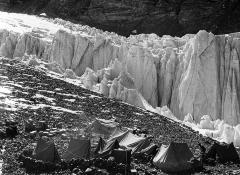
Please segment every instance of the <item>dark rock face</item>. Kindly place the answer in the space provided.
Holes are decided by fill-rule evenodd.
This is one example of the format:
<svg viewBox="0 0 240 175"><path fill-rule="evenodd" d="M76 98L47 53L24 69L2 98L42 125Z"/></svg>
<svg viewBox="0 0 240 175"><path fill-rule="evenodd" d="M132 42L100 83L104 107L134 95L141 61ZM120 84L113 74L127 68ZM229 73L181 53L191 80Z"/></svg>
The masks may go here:
<svg viewBox="0 0 240 175"><path fill-rule="evenodd" d="M15 9L20 9L21 12L29 12L37 14L44 12L53 17L59 17L72 20L76 22L79 22L105 30L109 31L113 31L125 36L130 35L134 29L139 33L155 33L159 35L167 34L175 36L181 36L187 33L195 33L200 30L203 29L213 32L215 34L230 33L240 31L240 0L38 0L26 1L20 4L22 5L15 5Z"/></svg>
<svg viewBox="0 0 240 175"><path fill-rule="evenodd" d="M5 9L9 8L10 2L10 0L0 0L0 10L7 10Z"/></svg>

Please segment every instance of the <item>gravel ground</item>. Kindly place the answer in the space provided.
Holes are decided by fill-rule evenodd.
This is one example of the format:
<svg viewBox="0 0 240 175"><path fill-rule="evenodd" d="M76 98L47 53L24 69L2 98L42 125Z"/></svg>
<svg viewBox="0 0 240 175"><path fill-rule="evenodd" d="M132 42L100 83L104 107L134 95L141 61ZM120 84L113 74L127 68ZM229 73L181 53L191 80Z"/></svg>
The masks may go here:
<svg viewBox="0 0 240 175"><path fill-rule="evenodd" d="M196 155L199 151L198 142L208 148L213 143L212 139L203 137L189 127L181 126L177 123L164 117L121 102L117 100L105 98L103 95L93 92L59 79L48 76L45 72L26 66L15 61L10 61L6 59L0 59L0 87L11 89L11 93L4 96L0 96L0 101L7 103L0 103L0 122L1 128L5 129L5 120L10 118L18 122L17 126L19 132L18 136L12 139L2 138L0 141L1 145L5 150L0 156L0 158L4 161L2 169L3 174L26 174L25 170L21 168L18 159L21 152L25 149L32 149L35 145L37 137L25 132L24 128L26 120L32 119L36 124L40 121L44 121L48 124L49 132L55 130L62 131L51 135L61 156L66 149L70 137L82 133L87 126L96 118L110 119L114 118L119 122L121 126L130 128L137 127L146 132L154 137L153 141L158 145L170 143L171 141L186 142L189 146L192 152ZM204 170L198 174L239 174L240 164L218 164L215 166L204 166ZM133 160L132 166L144 174L164 174L154 167L149 163L140 162ZM58 174L69 174L69 172L62 172ZM14 104L9 102L14 100Z"/></svg>

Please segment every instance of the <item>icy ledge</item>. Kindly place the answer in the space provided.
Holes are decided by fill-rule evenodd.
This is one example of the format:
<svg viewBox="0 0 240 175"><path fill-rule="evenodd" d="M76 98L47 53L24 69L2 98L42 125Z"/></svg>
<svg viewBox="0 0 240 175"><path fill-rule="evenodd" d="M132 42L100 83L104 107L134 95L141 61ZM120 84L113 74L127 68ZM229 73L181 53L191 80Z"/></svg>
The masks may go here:
<svg viewBox="0 0 240 175"><path fill-rule="evenodd" d="M26 57L25 55L36 55L36 57L48 63L47 68L62 74L66 71L65 76L80 79L85 87L102 93L111 98L118 98L129 103L158 113L167 115L178 120L182 120L191 114L192 118L187 124L194 128L200 129L205 129L201 122L211 118L212 126L215 126L216 121L224 120L228 127L224 127L226 131L234 130L235 136L238 126L231 129L231 125L235 125L239 124L240 111L239 101L240 97L240 74L239 70L240 48L240 33L236 33L227 35L216 36L205 31L200 31L195 35L190 34L186 35L181 38L168 36L159 37L154 34L144 34L132 36L125 38L114 33L106 32L86 26L76 25L70 23L59 19L53 20L47 20L39 17L21 14L15 14L0 12L0 56L4 56L9 58ZM172 111L168 111L167 107L161 108L156 106L167 106ZM217 127L206 128L216 131ZM202 117L207 114L210 117ZM194 123L200 123L199 126Z"/></svg>

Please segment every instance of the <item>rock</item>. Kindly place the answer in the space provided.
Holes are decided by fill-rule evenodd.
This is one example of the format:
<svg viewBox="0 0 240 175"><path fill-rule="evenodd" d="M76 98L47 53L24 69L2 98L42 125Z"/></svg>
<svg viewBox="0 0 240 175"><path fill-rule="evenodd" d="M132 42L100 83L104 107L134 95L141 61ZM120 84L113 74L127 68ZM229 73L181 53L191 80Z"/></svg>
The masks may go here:
<svg viewBox="0 0 240 175"><path fill-rule="evenodd" d="M8 126L6 127L11 126L15 126L19 123L17 121L11 120L5 120L5 126Z"/></svg>
<svg viewBox="0 0 240 175"><path fill-rule="evenodd" d="M61 134L62 139L68 139L68 136L65 134Z"/></svg>
<svg viewBox="0 0 240 175"><path fill-rule="evenodd" d="M40 131L45 131L48 127L47 123L45 122L47 121L39 121L37 125L37 130Z"/></svg>
<svg viewBox="0 0 240 175"><path fill-rule="evenodd" d="M63 125L63 123L59 122L61 123L57 123L56 126L57 128L62 129Z"/></svg>
<svg viewBox="0 0 240 175"><path fill-rule="evenodd" d="M13 138L14 137L17 135L18 135L18 131L17 126L8 126L6 129L6 136L9 137Z"/></svg>
<svg viewBox="0 0 240 175"><path fill-rule="evenodd" d="M43 136L43 134L44 136L43 131L40 131L38 132L39 136Z"/></svg>
<svg viewBox="0 0 240 175"><path fill-rule="evenodd" d="M68 130L64 129L59 129L59 131L58 129L59 133L64 133Z"/></svg>
<svg viewBox="0 0 240 175"><path fill-rule="evenodd" d="M80 170L81 169L75 168L72 170L73 173L78 174Z"/></svg>
<svg viewBox="0 0 240 175"><path fill-rule="evenodd" d="M49 132L43 132L42 135L45 136L49 136Z"/></svg>
<svg viewBox="0 0 240 175"><path fill-rule="evenodd" d="M108 160L108 162L114 162L115 160L115 158L113 157L109 157Z"/></svg>
<svg viewBox="0 0 240 175"><path fill-rule="evenodd" d="M37 135L37 131L31 131L29 134L31 138L33 138Z"/></svg>
<svg viewBox="0 0 240 175"><path fill-rule="evenodd" d="M36 128L33 122L33 120L29 120L25 122L25 132L31 132L36 130Z"/></svg>
<svg viewBox="0 0 240 175"><path fill-rule="evenodd" d="M94 170L91 168L87 168L85 171L86 174L91 174Z"/></svg>
<svg viewBox="0 0 240 175"><path fill-rule="evenodd" d="M167 34L177 36L187 33L194 33L199 30L202 29L219 33L227 33L238 32L239 22L238 20L233 18L233 16L239 16L239 1L204 1L200 0L194 1L195 0L177 2L172 0L166 1L151 0L139 1L126 0L124 1L113 0L105 1L97 0L93 1L89 0L83 1L50 1L38 2L32 1L21 4L14 8L19 9L24 6L24 12L39 14L40 13L45 13L49 16L71 19L80 23L82 23L109 31L113 31L126 36L138 33L155 33L159 35ZM210 18L205 18L207 16Z"/></svg>
<svg viewBox="0 0 240 175"><path fill-rule="evenodd" d="M137 175L137 170L135 169L131 169L131 174L133 175Z"/></svg>
<svg viewBox="0 0 240 175"><path fill-rule="evenodd" d="M3 139L6 137L6 133L2 128L0 131L0 138Z"/></svg>

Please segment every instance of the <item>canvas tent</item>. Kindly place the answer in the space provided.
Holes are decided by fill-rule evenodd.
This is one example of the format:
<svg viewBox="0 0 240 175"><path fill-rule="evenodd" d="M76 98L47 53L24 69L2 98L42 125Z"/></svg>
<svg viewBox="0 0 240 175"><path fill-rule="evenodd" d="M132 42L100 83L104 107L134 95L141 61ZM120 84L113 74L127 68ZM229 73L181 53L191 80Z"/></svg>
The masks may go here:
<svg viewBox="0 0 240 175"><path fill-rule="evenodd" d="M45 162L57 163L57 162L61 161L60 157L53 141L48 141L41 139L39 139L37 143L36 149L34 150L33 157L34 158L38 160L41 160Z"/></svg>
<svg viewBox="0 0 240 175"><path fill-rule="evenodd" d="M128 131L122 131L121 129L117 128L112 134L108 140L107 142L117 140L119 142L131 131L126 130Z"/></svg>
<svg viewBox="0 0 240 175"><path fill-rule="evenodd" d="M111 136L108 141L118 140L116 141L118 141L120 146L123 147L127 148L128 147L135 147L140 143L144 141L145 139L144 137L140 137L132 133L128 130L127 131L123 131L119 129L116 129Z"/></svg>
<svg viewBox="0 0 240 175"><path fill-rule="evenodd" d="M132 154L139 153L143 150L147 148L151 145L151 140L150 142L149 138L144 138L140 143L139 141L138 145L132 148Z"/></svg>
<svg viewBox="0 0 240 175"><path fill-rule="evenodd" d="M112 151L115 149L118 149L119 147L119 142L116 140L111 141L107 142L102 151L99 151L97 157L105 158L110 156L112 155Z"/></svg>
<svg viewBox="0 0 240 175"><path fill-rule="evenodd" d="M237 152L233 144L234 143L228 144L220 144L216 142L209 148L209 149L206 154L206 157L207 159L210 158L215 160L218 159L218 161L222 163L229 162L239 162L239 157Z"/></svg>
<svg viewBox="0 0 240 175"><path fill-rule="evenodd" d="M179 173L189 171L192 167L191 168L191 163L189 162L193 156L192 152L189 149L187 144L185 143L175 143L173 142L169 145L162 145L160 149L156 155L153 160L153 164L159 168L164 172L169 173Z"/></svg>
<svg viewBox="0 0 240 175"><path fill-rule="evenodd" d="M109 136L110 135L115 131L118 125L118 123L111 120L99 119L97 119L92 123L91 128L92 126L92 131L96 133L105 135Z"/></svg>
<svg viewBox="0 0 240 175"><path fill-rule="evenodd" d="M116 140L120 143L119 144L122 149L130 149L132 150L132 154L136 153L134 152L139 152L143 149L147 148L150 144L149 138L141 137L138 136L134 134L129 131L122 131L119 129L117 129L112 135L108 141L112 141Z"/></svg>
<svg viewBox="0 0 240 175"><path fill-rule="evenodd" d="M134 148L138 145L142 143L146 138L137 136L138 135L135 135L130 132L128 132L121 140L119 143L120 147L125 148L125 149L128 148Z"/></svg>
<svg viewBox="0 0 240 175"><path fill-rule="evenodd" d="M90 140L88 139L79 138L75 139L71 139L67 150L65 154L63 155L63 159L68 161L74 158L78 159L81 158L89 158L90 156L90 147L91 149Z"/></svg>

